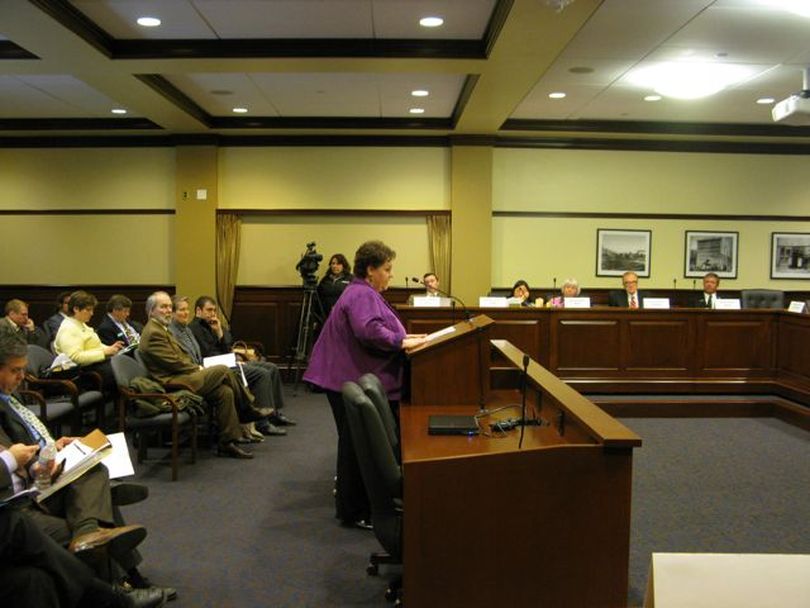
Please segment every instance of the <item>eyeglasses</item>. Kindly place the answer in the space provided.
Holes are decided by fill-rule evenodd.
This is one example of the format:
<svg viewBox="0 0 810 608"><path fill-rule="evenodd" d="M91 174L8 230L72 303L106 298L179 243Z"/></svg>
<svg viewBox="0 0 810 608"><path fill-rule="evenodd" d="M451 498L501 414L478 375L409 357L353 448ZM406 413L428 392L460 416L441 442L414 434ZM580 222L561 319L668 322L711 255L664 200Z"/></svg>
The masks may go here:
<svg viewBox="0 0 810 608"><path fill-rule="evenodd" d="M626 285L631 285L636 284L639 282L637 281L624 281L623 284Z"/></svg>

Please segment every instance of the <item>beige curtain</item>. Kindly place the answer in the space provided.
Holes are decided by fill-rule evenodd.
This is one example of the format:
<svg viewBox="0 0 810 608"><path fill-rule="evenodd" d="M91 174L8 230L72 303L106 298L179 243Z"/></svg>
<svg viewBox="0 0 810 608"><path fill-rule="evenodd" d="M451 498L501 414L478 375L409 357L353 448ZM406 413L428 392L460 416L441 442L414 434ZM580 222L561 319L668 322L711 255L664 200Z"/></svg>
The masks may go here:
<svg viewBox="0 0 810 608"><path fill-rule="evenodd" d="M437 276L444 291L450 292L451 288L450 262L451 252L451 217L447 215L426 215L430 256L432 270Z"/></svg>
<svg viewBox="0 0 810 608"><path fill-rule="evenodd" d="M219 214L216 220L216 275L217 299L226 319L230 320L232 312L234 294L238 271L242 220L237 214Z"/></svg>

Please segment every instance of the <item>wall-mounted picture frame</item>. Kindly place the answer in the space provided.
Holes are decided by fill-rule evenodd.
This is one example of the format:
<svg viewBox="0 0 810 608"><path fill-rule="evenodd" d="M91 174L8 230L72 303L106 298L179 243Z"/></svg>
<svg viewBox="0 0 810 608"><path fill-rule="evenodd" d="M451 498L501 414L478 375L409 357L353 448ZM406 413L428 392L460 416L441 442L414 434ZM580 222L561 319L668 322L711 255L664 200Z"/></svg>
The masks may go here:
<svg viewBox="0 0 810 608"><path fill-rule="evenodd" d="M688 278L699 278L712 271L721 278L737 278L739 232L693 231L685 231L685 263L684 276Z"/></svg>
<svg viewBox="0 0 810 608"><path fill-rule="evenodd" d="M770 277L774 279L810 279L810 233L800 233L772 232L771 263Z"/></svg>
<svg viewBox="0 0 810 608"><path fill-rule="evenodd" d="M597 229L597 251L596 276L620 276L627 271L633 271L640 277L649 277L651 263L651 230L631 230Z"/></svg>

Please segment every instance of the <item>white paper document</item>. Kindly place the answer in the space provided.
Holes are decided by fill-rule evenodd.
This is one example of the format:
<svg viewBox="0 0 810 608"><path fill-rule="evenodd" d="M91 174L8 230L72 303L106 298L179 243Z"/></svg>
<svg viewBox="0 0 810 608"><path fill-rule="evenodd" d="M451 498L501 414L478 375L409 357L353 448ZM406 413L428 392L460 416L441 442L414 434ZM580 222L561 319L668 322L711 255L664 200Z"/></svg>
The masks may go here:
<svg viewBox="0 0 810 608"><path fill-rule="evenodd" d="M442 329L427 335L426 338L429 342L445 335L451 334L456 331L454 326L449 326Z"/></svg>

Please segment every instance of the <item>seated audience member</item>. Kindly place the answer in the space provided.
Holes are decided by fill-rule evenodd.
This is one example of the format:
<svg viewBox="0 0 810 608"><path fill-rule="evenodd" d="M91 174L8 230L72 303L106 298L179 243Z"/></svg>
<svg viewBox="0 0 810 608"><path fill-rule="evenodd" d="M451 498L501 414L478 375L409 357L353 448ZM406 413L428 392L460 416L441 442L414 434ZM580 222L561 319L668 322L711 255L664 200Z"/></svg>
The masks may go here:
<svg viewBox="0 0 810 608"><path fill-rule="evenodd" d="M638 277L636 273L631 271L627 271L622 276L622 283L625 289L611 291L609 295L609 306L616 307L622 307L634 309L640 308L646 295L642 292L638 292Z"/></svg>
<svg viewBox="0 0 810 608"><path fill-rule="evenodd" d="M108 359L118 353L124 345L119 339L108 345L102 342L94 329L87 324L91 320L98 300L92 295L80 290L72 293L69 300L69 316L62 323L54 341L54 349L57 354L65 354L75 363L79 366L97 372L101 375L104 389L106 393L115 393L118 389Z"/></svg>
<svg viewBox="0 0 810 608"><path fill-rule="evenodd" d="M200 365L194 362L168 330L172 319L172 298L165 292L159 291L150 295L146 302L146 313L149 319L143 330L138 348L145 366L151 375L162 383L175 382L185 384L204 398L214 410L219 427L218 456L246 459L253 458L253 454L236 444L242 437L237 409L237 395L244 392L240 382L235 380L227 367L220 365L203 369ZM266 408L254 409L251 402L249 414L254 421L268 416L273 412Z"/></svg>
<svg viewBox="0 0 810 608"><path fill-rule="evenodd" d="M513 285L511 297L519 299L521 300L521 306L528 307L532 307L536 305L542 306L543 302L542 298L533 299L530 290L528 283L524 280L519 280Z"/></svg>
<svg viewBox="0 0 810 608"><path fill-rule="evenodd" d="M166 591L159 588L135 589L112 585L97 578L86 564L60 546L34 523L24 509L2 508L0 512L0 597L10 606L18 608L150 608L162 606L166 598Z"/></svg>
<svg viewBox="0 0 810 608"><path fill-rule="evenodd" d="M697 308L704 308L713 309L716 307L717 295L717 291L720 283L720 279L716 273L710 272L703 276L703 293L696 297L693 306Z"/></svg>
<svg viewBox="0 0 810 608"><path fill-rule="evenodd" d="M72 292L66 291L58 294L56 301L56 310L55 314L48 318L44 323L44 327L48 337L49 345L54 340L63 320L68 317L69 303L70 296Z"/></svg>
<svg viewBox="0 0 810 608"><path fill-rule="evenodd" d="M90 557L104 550L135 583L143 580L136 568L141 559L135 548L146 536L145 527L138 525L125 525L121 514L114 503L106 466L98 464L76 480L47 498L39 506L30 501L24 508L34 522L56 541L69 547L70 552ZM28 347L16 336L5 334L0 336L0 498L5 498L31 487L38 449L52 442L59 452L76 438L64 437L55 440L42 422L12 395L24 378ZM140 494L142 499L146 494L146 488L129 484L130 494Z"/></svg>
<svg viewBox="0 0 810 608"><path fill-rule="evenodd" d="M6 316L0 319L0 331L6 331L19 335L25 339L26 343L48 348L49 342L46 332L42 329L35 326L34 321L28 317L28 307L26 303L18 299L12 299L7 302L5 306L5 312Z"/></svg>
<svg viewBox="0 0 810 608"><path fill-rule="evenodd" d="M112 295L106 305L107 314L98 327L97 332L102 342L110 344L120 340L126 347L139 343L141 327L137 322L129 322L132 301L127 297L120 294Z"/></svg>
<svg viewBox="0 0 810 608"><path fill-rule="evenodd" d="M574 278L566 278L561 288L561 295L553 297L549 301L548 306L554 308L565 307L565 298L570 297L575 297L579 296L581 290L577 280Z"/></svg>
<svg viewBox="0 0 810 608"><path fill-rule="evenodd" d="M281 375L276 365L265 361L246 361L243 365L243 370L250 389L258 403L275 408L275 413L266 422L257 422L256 427L262 433L268 435L287 434L284 430L273 425L295 425L294 421L285 416L281 411L284 407L284 399ZM189 326L199 345L203 358L232 352L233 339L230 331L224 327L218 316L217 303L210 296L200 296L195 303L195 317Z"/></svg>
<svg viewBox="0 0 810 608"><path fill-rule="evenodd" d="M318 285L317 291L323 310L324 321L331 310L344 290L352 280L351 267L345 256L340 253L336 253L330 258L328 270Z"/></svg>

